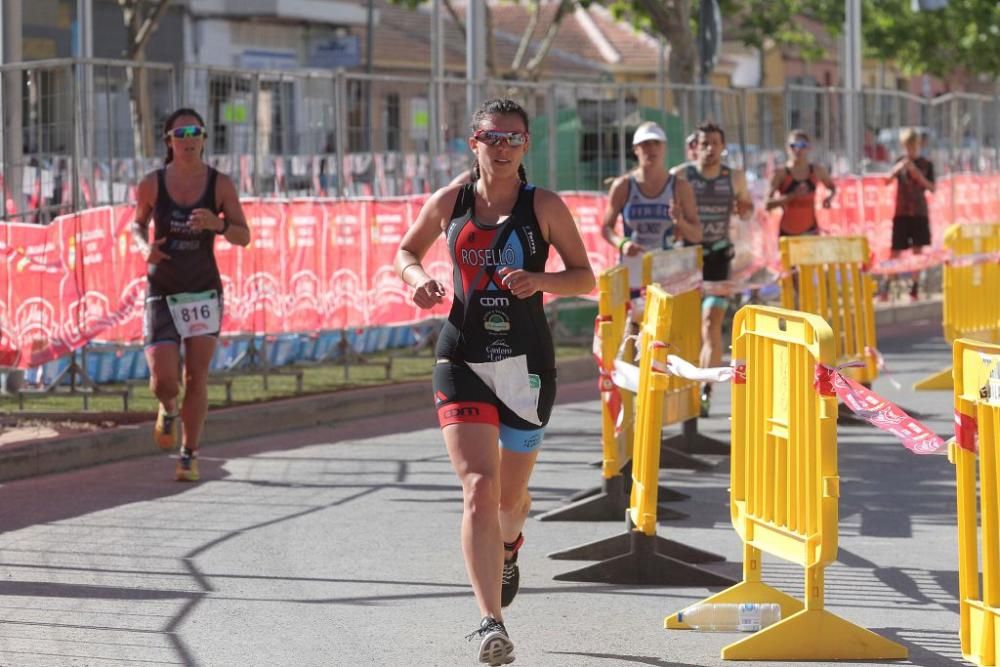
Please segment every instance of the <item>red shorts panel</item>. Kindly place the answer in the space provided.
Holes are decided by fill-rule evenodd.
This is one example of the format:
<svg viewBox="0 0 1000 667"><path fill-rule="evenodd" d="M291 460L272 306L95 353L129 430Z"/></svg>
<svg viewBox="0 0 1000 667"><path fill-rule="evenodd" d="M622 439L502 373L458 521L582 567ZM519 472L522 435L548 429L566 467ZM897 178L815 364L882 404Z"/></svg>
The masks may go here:
<svg viewBox="0 0 1000 667"><path fill-rule="evenodd" d="M499 426L499 414L496 406L489 403L471 402L451 402L439 406L437 412L440 426L443 427L451 424L466 423L478 423Z"/></svg>

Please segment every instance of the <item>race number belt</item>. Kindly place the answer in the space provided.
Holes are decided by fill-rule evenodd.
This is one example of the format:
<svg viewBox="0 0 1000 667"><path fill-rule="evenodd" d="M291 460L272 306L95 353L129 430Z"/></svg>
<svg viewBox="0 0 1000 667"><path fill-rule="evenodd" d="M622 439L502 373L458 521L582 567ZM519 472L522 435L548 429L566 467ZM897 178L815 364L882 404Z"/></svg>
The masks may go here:
<svg viewBox="0 0 1000 667"><path fill-rule="evenodd" d="M181 338L185 339L196 336L217 334L220 330L220 307L218 295L215 289L202 292L192 293L183 293L166 296L166 300L173 323Z"/></svg>

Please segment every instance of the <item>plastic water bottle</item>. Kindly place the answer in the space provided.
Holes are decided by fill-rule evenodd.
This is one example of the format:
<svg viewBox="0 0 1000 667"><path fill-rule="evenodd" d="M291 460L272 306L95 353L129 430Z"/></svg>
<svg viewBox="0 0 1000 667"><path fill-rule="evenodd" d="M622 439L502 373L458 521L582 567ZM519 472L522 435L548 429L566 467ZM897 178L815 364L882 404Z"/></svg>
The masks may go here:
<svg viewBox="0 0 1000 667"><path fill-rule="evenodd" d="M677 620L697 630L738 632L755 632L781 620L781 609L778 603L748 603L732 604L699 604L685 609L677 614Z"/></svg>

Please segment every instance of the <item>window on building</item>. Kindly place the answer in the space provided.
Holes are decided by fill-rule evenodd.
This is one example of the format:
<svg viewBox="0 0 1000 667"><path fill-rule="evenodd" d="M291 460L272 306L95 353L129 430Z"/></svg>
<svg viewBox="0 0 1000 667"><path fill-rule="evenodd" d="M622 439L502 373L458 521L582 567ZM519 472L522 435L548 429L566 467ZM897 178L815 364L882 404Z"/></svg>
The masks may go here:
<svg viewBox="0 0 1000 667"><path fill-rule="evenodd" d="M401 130L400 107L400 98L398 93L390 93L385 96L385 101L383 117L383 126L385 130L385 147L387 151L401 151Z"/></svg>
<svg viewBox="0 0 1000 667"><path fill-rule="evenodd" d="M351 152L360 152L365 150L367 140L365 128L364 89L364 82L350 79L347 84L347 104L348 108L347 123L347 131L348 135L347 150Z"/></svg>
<svg viewBox="0 0 1000 667"><path fill-rule="evenodd" d="M208 109L209 139L212 143L212 152L218 154L250 152L252 144L251 136L254 110L252 108L253 97L249 80L240 76L218 75L212 77L209 82L209 94Z"/></svg>

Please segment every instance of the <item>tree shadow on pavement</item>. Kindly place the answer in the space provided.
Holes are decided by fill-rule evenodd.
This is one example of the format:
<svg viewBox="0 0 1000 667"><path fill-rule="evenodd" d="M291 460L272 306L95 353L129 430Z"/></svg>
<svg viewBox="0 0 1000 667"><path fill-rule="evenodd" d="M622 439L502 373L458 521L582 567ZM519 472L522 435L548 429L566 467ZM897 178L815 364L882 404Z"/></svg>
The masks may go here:
<svg viewBox="0 0 1000 667"><path fill-rule="evenodd" d="M639 665L648 665L654 667L699 667L696 665L692 665L688 663L682 663L674 662L654 657L604 653L577 652L557 651L546 652L551 655L574 656L589 658L594 658L612 660Z"/></svg>
<svg viewBox="0 0 1000 667"><path fill-rule="evenodd" d="M909 652L909 662L920 667L957 667L967 665L962 656L961 646L957 628L954 633L947 633L940 631L892 627L872 629L882 636L905 646Z"/></svg>
<svg viewBox="0 0 1000 667"><path fill-rule="evenodd" d="M310 446L339 443L364 438L373 438L436 426L436 419L430 410L407 415L403 422L391 416L355 420L336 425L303 429L227 443L205 445L200 457L201 482L195 485L173 481L175 459L158 452L150 442L150 455L42 476L6 482L0 485L0 533L7 533L31 526L69 519L120 506L182 494L204 484L230 478L226 466L231 460L261 456L265 461L271 452L294 451ZM367 460L372 457L361 457L354 460Z"/></svg>

